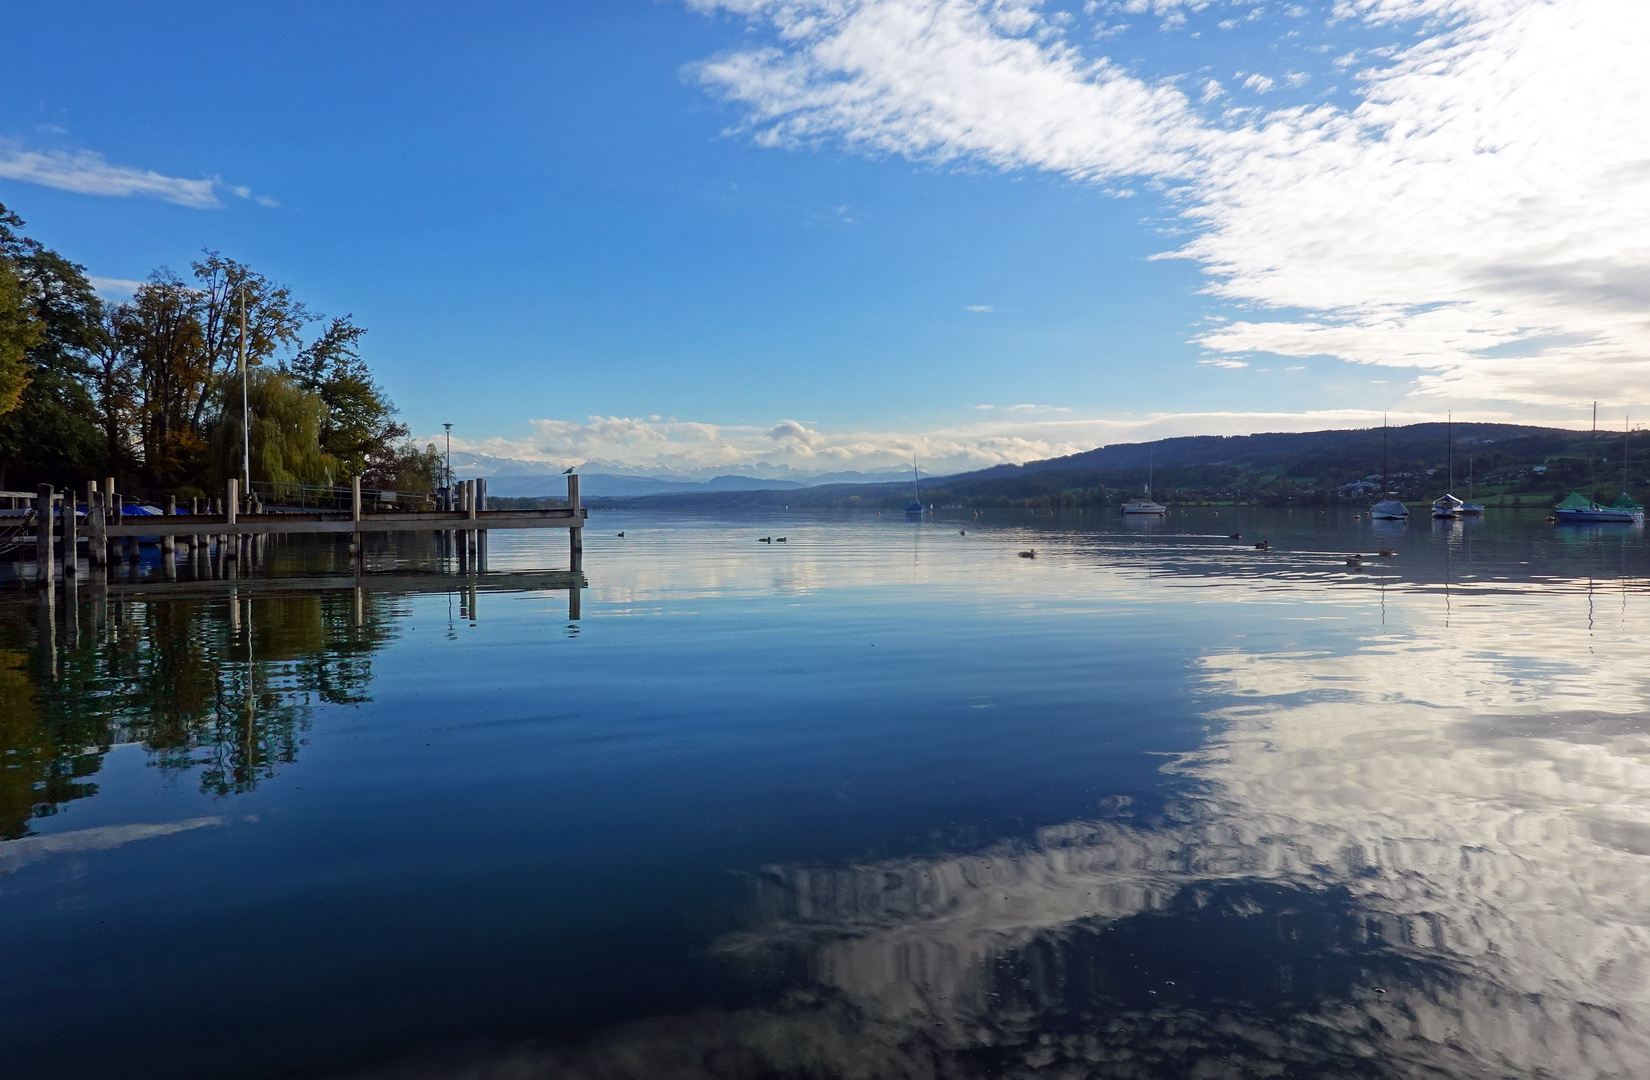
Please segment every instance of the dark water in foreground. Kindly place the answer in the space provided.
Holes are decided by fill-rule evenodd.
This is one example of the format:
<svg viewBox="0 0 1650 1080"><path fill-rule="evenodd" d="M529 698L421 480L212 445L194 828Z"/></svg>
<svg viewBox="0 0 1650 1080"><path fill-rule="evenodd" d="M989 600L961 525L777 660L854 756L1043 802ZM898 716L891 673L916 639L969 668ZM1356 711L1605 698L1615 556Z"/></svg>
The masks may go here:
<svg viewBox="0 0 1650 1080"><path fill-rule="evenodd" d="M403 577L289 594L208 582L166 594L84 588L50 613L19 587L0 595L0 1068L6 1077L1621 1077L1650 1075L1650 690L1644 645L1650 553L1642 529L1554 530L1538 514L1384 527L1346 515L1227 510L1178 513L1160 525L1102 515L950 517L920 524L872 516L705 517L599 513L588 530L580 618L569 620L569 594L502 573L565 564L563 537L494 534L488 575L475 582L413 575L427 551L402 551ZM278 550L275 571L313 574L347 565L328 548ZM1349 569L1344 552L1398 550Z"/></svg>

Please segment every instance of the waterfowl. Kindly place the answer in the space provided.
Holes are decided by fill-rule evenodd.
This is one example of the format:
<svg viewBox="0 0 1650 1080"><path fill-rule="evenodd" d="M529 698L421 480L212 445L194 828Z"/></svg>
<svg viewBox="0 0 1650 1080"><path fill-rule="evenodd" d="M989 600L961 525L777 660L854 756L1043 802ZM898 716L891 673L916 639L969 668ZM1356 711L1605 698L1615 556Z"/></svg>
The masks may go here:
<svg viewBox="0 0 1650 1080"><path fill-rule="evenodd" d="M1033 559L1036 557L1036 553L1035 549L1031 549L1018 552L1018 557L1029 559Z"/></svg>
<svg viewBox="0 0 1650 1080"><path fill-rule="evenodd" d="M786 543L788 538L784 537L777 537L774 542L779 543Z"/></svg>
<svg viewBox="0 0 1650 1080"><path fill-rule="evenodd" d="M959 532L960 535L966 535L966 529L960 529Z"/></svg>
<svg viewBox="0 0 1650 1080"><path fill-rule="evenodd" d="M764 538L759 538L758 542L767 543L772 543L772 537L762 537Z"/></svg>
<svg viewBox="0 0 1650 1080"><path fill-rule="evenodd" d="M616 534L618 538L624 538L626 534L622 531Z"/></svg>
<svg viewBox="0 0 1650 1080"><path fill-rule="evenodd" d="M1395 550L1388 548L1383 548L1377 553L1382 557L1389 558L1395 556Z"/></svg>
<svg viewBox="0 0 1650 1080"><path fill-rule="evenodd" d="M1262 540L1254 543L1254 548L1257 550L1269 550L1269 541Z"/></svg>
<svg viewBox="0 0 1650 1080"><path fill-rule="evenodd" d="M1241 539L1241 533L1235 532L1231 534L1229 538L1234 540Z"/></svg>
<svg viewBox="0 0 1650 1080"><path fill-rule="evenodd" d="M1345 564L1350 567L1362 567L1362 555L1355 554L1345 560Z"/></svg>

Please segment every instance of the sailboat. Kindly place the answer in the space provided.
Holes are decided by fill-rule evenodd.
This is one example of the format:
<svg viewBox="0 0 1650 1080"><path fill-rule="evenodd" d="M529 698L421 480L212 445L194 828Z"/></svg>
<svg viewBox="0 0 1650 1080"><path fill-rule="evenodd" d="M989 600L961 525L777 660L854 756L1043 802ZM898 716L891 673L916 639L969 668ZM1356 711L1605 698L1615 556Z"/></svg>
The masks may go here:
<svg viewBox="0 0 1650 1080"><path fill-rule="evenodd" d="M1375 520L1407 520L1409 512L1406 506L1395 497L1395 492L1388 489L1387 459L1388 441L1388 428L1386 415L1383 413L1382 499L1371 508L1371 517Z"/></svg>
<svg viewBox="0 0 1650 1080"><path fill-rule="evenodd" d="M1473 489L1473 473L1472 469L1473 455L1469 453L1469 492L1468 499L1462 503L1457 512L1462 516L1481 516L1485 510L1483 506L1472 501Z"/></svg>
<svg viewBox="0 0 1650 1080"><path fill-rule="evenodd" d="M924 513L924 507L920 500L919 479L916 459L914 457L913 462L913 500L907 504L903 511L907 514L914 514L919 515Z"/></svg>
<svg viewBox="0 0 1650 1080"><path fill-rule="evenodd" d="M1148 480L1145 490L1145 497L1133 499L1123 505L1122 510L1123 515L1149 515L1162 516L1166 514L1168 508L1151 500L1152 483L1154 472L1154 450L1149 450Z"/></svg>
<svg viewBox="0 0 1650 1080"><path fill-rule="evenodd" d="M1436 519L1452 519L1457 517L1464 503L1450 492L1453 487L1453 458L1452 413L1447 420L1447 440L1448 468L1446 493L1432 503L1432 517Z"/></svg>
<svg viewBox="0 0 1650 1080"><path fill-rule="evenodd" d="M1592 447L1589 454L1590 492L1586 497L1575 491L1555 508L1554 516L1559 523L1584 524L1640 524L1644 518L1643 508L1631 499L1627 491L1627 464L1626 457L1627 435L1624 431L1623 490L1616 504L1608 507L1599 505L1596 500L1596 482L1594 474L1596 465L1597 405L1595 401L1593 408L1593 428Z"/></svg>

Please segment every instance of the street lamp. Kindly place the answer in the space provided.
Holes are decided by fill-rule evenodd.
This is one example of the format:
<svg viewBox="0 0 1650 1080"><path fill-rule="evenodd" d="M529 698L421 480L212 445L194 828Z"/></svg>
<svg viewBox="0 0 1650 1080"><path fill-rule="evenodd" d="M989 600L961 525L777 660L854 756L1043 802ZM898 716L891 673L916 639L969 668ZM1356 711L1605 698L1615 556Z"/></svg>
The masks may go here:
<svg viewBox="0 0 1650 1080"><path fill-rule="evenodd" d="M447 504L450 510L452 497L451 486L451 439L450 434L453 423L444 423L443 425L446 430L446 459L445 470L446 474L444 487Z"/></svg>

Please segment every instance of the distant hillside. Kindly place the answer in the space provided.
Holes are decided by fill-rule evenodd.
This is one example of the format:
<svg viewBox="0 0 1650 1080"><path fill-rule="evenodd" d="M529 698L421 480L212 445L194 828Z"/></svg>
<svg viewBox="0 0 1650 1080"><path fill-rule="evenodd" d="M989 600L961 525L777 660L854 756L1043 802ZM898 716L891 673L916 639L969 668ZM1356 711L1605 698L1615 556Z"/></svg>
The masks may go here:
<svg viewBox="0 0 1650 1080"><path fill-rule="evenodd" d="M922 499L930 505L997 506L1077 506L1115 504L1140 493L1152 468L1156 498L1169 502L1250 502L1269 505L1361 503L1380 487L1383 431L1376 428L1234 436L1195 436L1107 446L1065 457L1004 466L923 481ZM1568 488L1588 486L1590 441L1587 433L1522 425L1462 423L1454 425L1455 490L1464 494L1470 466L1477 494L1540 505ZM910 498L909 482L877 484L836 484L797 488L661 494L639 498L590 501L592 505L671 507L853 506L896 510ZM1388 486L1410 500L1430 499L1443 492L1447 482L1448 441L1445 424L1419 424L1391 428L1387 433ZM1596 444L1598 491L1611 497L1620 489L1622 436L1603 434ZM1632 434L1630 487L1642 500L1650 456L1650 431Z"/></svg>

